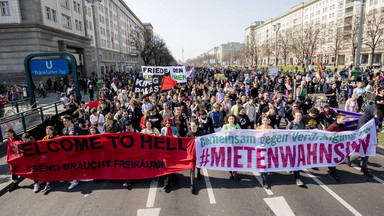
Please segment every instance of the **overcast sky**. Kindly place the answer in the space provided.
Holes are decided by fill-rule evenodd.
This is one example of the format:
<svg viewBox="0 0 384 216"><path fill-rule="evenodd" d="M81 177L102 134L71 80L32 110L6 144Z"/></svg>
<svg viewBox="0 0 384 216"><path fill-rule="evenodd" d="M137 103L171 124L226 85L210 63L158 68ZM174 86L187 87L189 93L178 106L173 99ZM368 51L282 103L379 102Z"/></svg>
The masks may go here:
<svg viewBox="0 0 384 216"><path fill-rule="evenodd" d="M128 6L142 22L149 22L153 25L155 33L164 39L166 43L176 60L182 60L182 47L184 50L184 60L195 57L220 44L231 42L244 42L245 34L244 29L250 25L253 21L264 21L282 14L289 11L289 9L308 0L204 0L124 0Z"/></svg>

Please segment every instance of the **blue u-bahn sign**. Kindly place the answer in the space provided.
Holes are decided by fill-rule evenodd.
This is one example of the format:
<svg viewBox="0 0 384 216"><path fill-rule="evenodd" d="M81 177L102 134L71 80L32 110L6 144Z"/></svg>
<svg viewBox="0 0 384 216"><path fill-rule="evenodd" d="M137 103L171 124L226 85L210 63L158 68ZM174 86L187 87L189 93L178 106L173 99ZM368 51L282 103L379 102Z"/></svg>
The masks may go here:
<svg viewBox="0 0 384 216"><path fill-rule="evenodd" d="M69 74L69 63L67 59L43 59L41 60L31 60L30 63L30 69L33 76L50 76L61 75L65 75Z"/></svg>

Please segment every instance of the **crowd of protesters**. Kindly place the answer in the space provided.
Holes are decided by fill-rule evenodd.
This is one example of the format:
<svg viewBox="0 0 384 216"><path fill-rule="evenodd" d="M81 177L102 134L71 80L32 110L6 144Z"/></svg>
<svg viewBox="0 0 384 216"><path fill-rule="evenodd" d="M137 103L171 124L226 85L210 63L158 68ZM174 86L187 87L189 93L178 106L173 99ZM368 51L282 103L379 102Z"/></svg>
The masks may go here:
<svg viewBox="0 0 384 216"><path fill-rule="evenodd" d="M94 101L98 93L101 99L97 107L90 109L86 107L84 101L79 102L75 100L73 91L75 86L69 81L67 85L58 85L62 93L61 100L65 107L78 109L71 115L61 117L65 127L62 131L57 131L51 126L47 126L45 139L53 139L59 136L85 135L89 134L131 132L143 133L160 136L189 137L196 137L224 130L245 129L271 130L276 129L294 130L299 129L318 129L336 132L348 130L345 124L345 114L339 113L333 108L342 108L340 105L345 103L345 109L354 112L362 111L364 100L367 93L371 94L373 104L366 106L364 115L358 122L359 127L376 116L382 123L384 106L384 73L380 71L376 73L366 69L356 80L346 69L339 71L325 70L319 79L315 71L280 71L277 76L268 76L268 69L248 69L230 68L196 67L191 80L186 84L178 84L172 90L145 95L133 92L133 82L138 73L122 73L112 72L103 74L104 86L96 93L96 80L93 76L88 79L82 79L81 88L88 95L89 101ZM321 107L315 105L308 95L322 92L327 98L328 103ZM166 175L164 182L164 190L168 191L172 189L172 179L176 179L174 175ZM365 175L373 177L367 168L368 157L362 159L362 171ZM329 174L332 179L340 181L335 167L329 167ZM13 140L21 140L11 128L6 133L7 138ZM297 186L305 185L300 179L300 171L293 171ZM262 173L263 187L269 188L268 173ZM191 193L195 191L194 182L195 170L191 170ZM234 180L241 180L237 172L229 172L229 179ZM14 183L9 191L17 188L17 176L12 176ZM78 185L78 180L73 180L68 189L72 189ZM35 182L34 192L39 192L41 182ZM51 183L45 183L44 191L51 191ZM128 180L122 185L130 186L132 181ZM200 170L197 169L197 179L201 178ZM351 166L351 159L346 161Z"/></svg>

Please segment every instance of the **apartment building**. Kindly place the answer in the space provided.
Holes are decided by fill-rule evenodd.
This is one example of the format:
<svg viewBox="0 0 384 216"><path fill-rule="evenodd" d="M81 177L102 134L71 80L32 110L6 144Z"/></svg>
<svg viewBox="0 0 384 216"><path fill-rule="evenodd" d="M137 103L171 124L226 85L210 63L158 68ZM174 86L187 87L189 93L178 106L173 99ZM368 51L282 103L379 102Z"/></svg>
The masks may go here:
<svg viewBox="0 0 384 216"><path fill-rule="evenodd" d="M224 65L240 65L244 63L244 56L243 58L244 50L244 43L236 42L229 42L226 44L222 44L209 50L206 52L192 59L188 59L187 62L191 64L195 64Z"/></svg>
<svg viewBox="0 0 384 216"><path fill-rule="evenodd" d="M91 5L84 0L0 0L0 66L0 81L8 81L21 82L25 81L24 62L25 57L32 53L57 52L68 52L73 54L77 60L77 68L80 76L88 76L96 72L95 55L95 32L93 21ZM101 71L127 71L133 67L137 67L139 61L135 43L142 32L147 28L153 31L151 24L143 24L122 0L104 0L100 3L95 3L96 25L99 36Z"/></svg>
<svg viewBox="0 0 384 216"><path fill-rule="evenodd" d="M360 1L344 0L312 0L305 3L302 3L292 8L287 12L277 17L269 19L263 23L253 23L245 29L245 38L247 46L253 45L257 47L257 57L258 64L269 65L275 64L275 45L277 44L278 49L277 53L279 65L288 64L300 64L304 63L311 64L319 60L326 64L349 65L354 63L357 41L358 25L360 18L361 5ZM384 15L384 0L367 0L364 8L365 18L363 30L363 42L367 37L368 22L372 18L380 21L382 15ZM384 37L378 44L373 56L370 47L363 43L360 57L362 66L367 65L372 61L374 65L381 65L384 61ZM299 45L295 44L295 40L306 40L310 41L316 39L314 49L308 49L300 54L294 51L294 47ZM384 28L384 23L378 27ZM287 44L289 44L289 49L286 51ZM316 34L316 38L312 37Z"/></svg>

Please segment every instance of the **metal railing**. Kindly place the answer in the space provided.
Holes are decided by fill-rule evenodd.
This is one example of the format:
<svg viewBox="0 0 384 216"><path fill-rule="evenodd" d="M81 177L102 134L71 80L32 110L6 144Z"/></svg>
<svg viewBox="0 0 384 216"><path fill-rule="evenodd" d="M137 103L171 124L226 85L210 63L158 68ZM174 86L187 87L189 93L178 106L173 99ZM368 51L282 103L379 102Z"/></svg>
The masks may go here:
<svg viewBox="0 0 384 216"><path fill-rule="evenodd" d="M5 116L10 116L17 113L30 109L31 105L31 98L26 98L19 100L10 102L6 104L4 104L4 116L0 116L1 118Z"/></svg>
<svg viewBox="0 0 384 216"><path fill-rule="evenodd" d="M39 125L44 122L45 118L54 115L56 115L65 110L63 106L61 101L56 101L42 106L30 109L25 111L19 112L13 115L7 116L0 118L0 125L1 129L0 138L0 142L3 142L5 138L5 133L4 133L6 129L11 128L18 134L25 133L30 129Z"/></svg>

